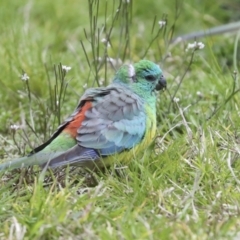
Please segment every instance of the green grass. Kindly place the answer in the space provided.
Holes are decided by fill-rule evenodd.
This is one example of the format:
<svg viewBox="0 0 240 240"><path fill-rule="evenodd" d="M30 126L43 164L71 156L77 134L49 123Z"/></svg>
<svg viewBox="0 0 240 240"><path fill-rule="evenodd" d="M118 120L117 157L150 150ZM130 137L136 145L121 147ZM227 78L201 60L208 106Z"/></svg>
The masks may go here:
<svg viewBox="0 0 240 240"><path fill-rule="evenodd" d="M205 45L205 49L185 52L187 45L195 40L173 44L170 39L193 31L207 29L238 18L238 12L234 5L236 1L229 1L227 7L223 0L216 4L209 1L129 1L101 1L97 9L97 1L35 1L18 0L10 4L5 1L0 2L0 28L1 32L0 45L0 109L0 153L2 162L28 152L48 138L54 131L60 122L72 112L85 88L109 83L119 63L110 64L107 58L120 59L123 63L134 62L146 58L160 64L168 81L168 90L159 94L157 114L158 124L157 138L149 156L144 159L135 159L116 174L114 170L90 176L76 169L67 173L49 173L44 180L41 174L33 169L1 173L0 192L0 239L233 239L239 237L240 211L240 172L239 155L240 151L239 66L238 37L234 34L226 34L200 39ZM167 26L159 30L158 21L167 18ZM68 73L61 71L61 64L73 67ZM21 81L21 76L24 71L30 78L28 82ZM111 48L100 41L109 38ZM21 129L10 129L13 124L19 125Z"/></svg>

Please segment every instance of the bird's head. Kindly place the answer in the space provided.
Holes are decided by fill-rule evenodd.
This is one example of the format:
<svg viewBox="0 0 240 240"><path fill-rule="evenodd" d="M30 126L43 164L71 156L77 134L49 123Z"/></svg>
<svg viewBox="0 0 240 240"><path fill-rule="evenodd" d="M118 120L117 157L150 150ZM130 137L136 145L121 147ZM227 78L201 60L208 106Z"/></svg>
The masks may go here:
<svg viewBox="0 0 240 240"><path fill-rule="evenodd" d="M166 88L166 81L159 66L152 62L147 60L141 60L133 65L129 64L130 65L124 65L119 69L117 73L114 81L123 83L127 85L133 89L136 89L137 91L146 92L152 92L155 90L160 90Z"/></svg>

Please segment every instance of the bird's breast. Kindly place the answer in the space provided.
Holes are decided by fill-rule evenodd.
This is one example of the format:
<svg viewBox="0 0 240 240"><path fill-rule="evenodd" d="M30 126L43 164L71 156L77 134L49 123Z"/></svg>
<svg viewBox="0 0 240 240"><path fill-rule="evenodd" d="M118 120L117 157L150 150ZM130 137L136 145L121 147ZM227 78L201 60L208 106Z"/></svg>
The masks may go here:
<svg viewBox="0 0 240 240"><path fill-rule="evenodd" d="M156 132L156 113L154 108L153 110L150 106L146 106L145 108L146 114L146 129L145 134L143 140L143 147L146 147L151 144L155 136Z"/></svg>

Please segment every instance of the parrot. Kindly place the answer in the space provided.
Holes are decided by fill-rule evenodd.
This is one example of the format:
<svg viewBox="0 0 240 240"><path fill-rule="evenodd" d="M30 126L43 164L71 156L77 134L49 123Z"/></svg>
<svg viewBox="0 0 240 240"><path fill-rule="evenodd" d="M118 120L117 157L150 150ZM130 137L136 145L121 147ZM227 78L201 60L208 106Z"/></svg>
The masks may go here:
<svg viewBox="0 0 240 240"><path fill-rule="evenodd" d="M85 168L92 169L99 167L109 166L113 164L116 159L119 163L129 161L140 152L145 150L153 141L155 136L157 126L156 119L156 91L165 89L167 84L161 69L158 65L151 61L147 60L141 60L133 64L125 64L120 67L114 75L112 83L105 87L91 88L87 89L80 99L78 105L74 111L57 129L47 141L33 150L26 156L16 159L6 161L0 165L0 171L5 170L10 170L37 165L44 168L53 168L71 165L76 165Z"/></svg>

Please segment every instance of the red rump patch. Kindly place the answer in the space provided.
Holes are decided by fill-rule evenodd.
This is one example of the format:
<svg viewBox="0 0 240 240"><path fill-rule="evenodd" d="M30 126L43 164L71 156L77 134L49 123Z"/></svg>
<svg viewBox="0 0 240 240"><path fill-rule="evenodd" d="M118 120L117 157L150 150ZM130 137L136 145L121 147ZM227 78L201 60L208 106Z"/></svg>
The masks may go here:
<svg viewBox="0 0 240 240"><path fill-rule="evenodd" d="M85 113L88 109L92 107L92 103L90 102L86 102L83 107L82 107L77 115L76 114L72 121L70 121L68 125L67 125L63 131L66 132L68 132L74 138L76 138L77 134L77 131L79 127L80 127L82 122L85 118Z"/></svg>

